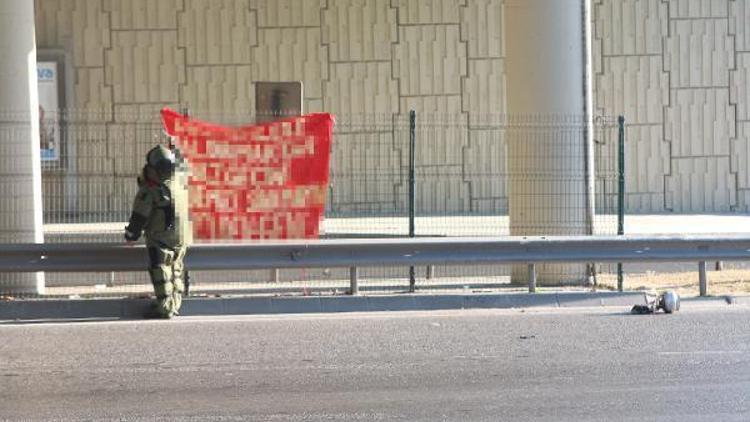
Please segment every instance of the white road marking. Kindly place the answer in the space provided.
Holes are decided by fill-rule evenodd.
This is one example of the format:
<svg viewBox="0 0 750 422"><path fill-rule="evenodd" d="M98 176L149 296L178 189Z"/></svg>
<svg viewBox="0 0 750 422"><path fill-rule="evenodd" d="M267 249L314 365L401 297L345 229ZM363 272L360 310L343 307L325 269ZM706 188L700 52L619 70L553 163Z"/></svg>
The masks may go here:
<svg viewBox="0 0 750 422"><path fill-rule="evenodd" d="M662 355L670 356L677 355L712 355L735 354L746 354L746 351L732 350L706 350L702 351L680 351L660 352L657 354Z"/></svg>

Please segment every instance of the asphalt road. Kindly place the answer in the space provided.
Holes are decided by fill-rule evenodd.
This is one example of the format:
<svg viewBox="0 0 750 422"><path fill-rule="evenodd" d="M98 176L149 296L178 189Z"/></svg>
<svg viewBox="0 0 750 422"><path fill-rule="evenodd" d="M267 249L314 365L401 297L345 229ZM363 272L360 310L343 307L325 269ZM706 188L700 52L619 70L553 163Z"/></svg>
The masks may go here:
<svg viewBox="0 0 750 422"><path fill-rule="evenodd" d="M180 420L335 421L663 421L750 421L750 307L723 307L687 310L675 315L626 315L621 310L467 311L221 318L183 318L170 321L133 321L0 325L0 420L121 420L144 421Z"/></svg>

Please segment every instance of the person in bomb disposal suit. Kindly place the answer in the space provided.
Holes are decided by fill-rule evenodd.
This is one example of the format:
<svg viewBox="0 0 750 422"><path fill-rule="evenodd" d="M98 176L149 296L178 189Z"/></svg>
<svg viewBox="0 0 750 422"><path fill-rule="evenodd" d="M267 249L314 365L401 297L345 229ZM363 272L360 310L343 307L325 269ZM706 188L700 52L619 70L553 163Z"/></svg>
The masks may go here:
<svg viewBox="0 0 750 422"><path fill-rule="evenodd" d="M161 145L157 145L146 154L146 163L138 180L138 190L134 200L129 223L125 228L125 239L130 244L138 240L143 232L145 237L149 260L149 273L156 299L153 309L145 316L157 318L170 318L178 314L185 289L185 272L183 262L187 247L192 239L188 215L187 186L187 176L182 163L176 167L177 159L173 151Z"/></svg>

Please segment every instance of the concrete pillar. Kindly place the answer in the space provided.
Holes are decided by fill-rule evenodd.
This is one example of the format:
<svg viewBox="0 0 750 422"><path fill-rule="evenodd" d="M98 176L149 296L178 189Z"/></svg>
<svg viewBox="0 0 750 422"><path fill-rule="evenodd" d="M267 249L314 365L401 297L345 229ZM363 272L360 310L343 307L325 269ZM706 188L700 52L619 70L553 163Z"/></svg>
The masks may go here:
<svg viewBox="0 0 750 422"><path fill-rule="evenodd" d="M589 191L587 180L592 173L586 170L593 164L586 143L590 141L590 104L590 84L587 71L588 67L585 16L586 0L505 0L506 82L508 120L509 210L511 235L587 235L592 231L593 196ZM579 284L585 277L585 265L555 264L537 266L537 280L539 285L564 284ZM528 276L526 265L513 269L513 282L526 283Z"/></svg>
<svg viewBox="0 0 750 422"><path fill-rule="evenodd" d="M34 2L30 0L1 0L0 5L0 90L0 243L43 242L41 176L39 136L39 121L34 14ZM42 294L44 289L43 273L19 274L0 273L0 294Z"/></svg>

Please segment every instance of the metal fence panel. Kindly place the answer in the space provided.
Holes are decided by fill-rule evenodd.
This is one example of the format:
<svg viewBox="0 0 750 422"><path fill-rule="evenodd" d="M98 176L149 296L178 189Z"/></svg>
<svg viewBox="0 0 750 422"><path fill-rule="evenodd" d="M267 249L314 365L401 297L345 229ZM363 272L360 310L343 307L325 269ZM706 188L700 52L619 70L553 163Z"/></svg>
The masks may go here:
<svg viewBox="0 0 750 422"><path fill-rule="evenodd" d="M142 166L146 152L156 143L165 142L157 110L116 111L65 110L60 116L61 145L58 159L43 162L43 200L46 243L119 241L136 187L135 178ZM508 164L516 160L508 148L508 132L534 131L533 125L521 125L504 115L470 116L463 113L454 115L436 114L417 114L416 121L414 228L416 236L501 236L510 234L508 181L532 177L514 172ZM322 230L323 238L376 238L407 237L409 233L409 114L351 114L336 116L328 199ZM596 185L594 234L615 234L617 227L617 125L614 119L598 118L594 126ZM274 274L264 270L251 271L193 272L197 284L203 283L215 290L239 290L252 285L270 282L322 289L346 287L349 277L348 269L286 269ZM75 285L103 293L119 285L119 292L142 294L151 291L144 271L131 273L47 273L47 285L64 294ZM507 265L489 264L467 267L443 266L416 269L419 286L462 284L466 279L477 285L508 284L511 272ZM403 284L408 278L408 267L361 268L358 275L364 286L388 280ZM548 127L554 141L563 151L567 143L579 143L581 127L566 125ZM195 117L227 124L246 124L255 120L252 115L237 113L195 113ZM0 123L0 136L9 136L13 129L6 123ZM0 160L14 160L12 154L1 156ZM534 136L527 136L527 142L538 142ZM612 272L611 266L605 265L600 270ZM583 218L586 209L575 209ZM552 170L547 176L556 178Z"/></svg>

